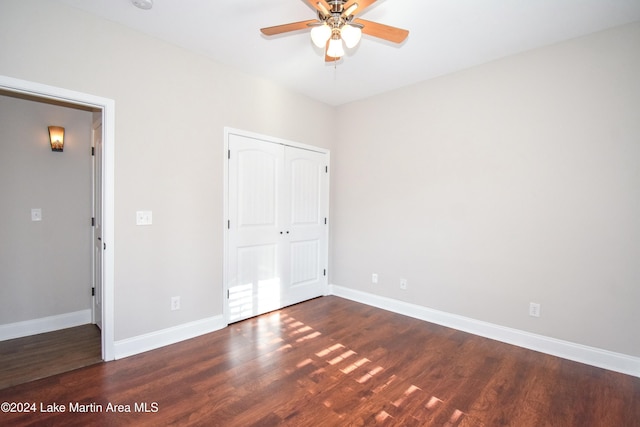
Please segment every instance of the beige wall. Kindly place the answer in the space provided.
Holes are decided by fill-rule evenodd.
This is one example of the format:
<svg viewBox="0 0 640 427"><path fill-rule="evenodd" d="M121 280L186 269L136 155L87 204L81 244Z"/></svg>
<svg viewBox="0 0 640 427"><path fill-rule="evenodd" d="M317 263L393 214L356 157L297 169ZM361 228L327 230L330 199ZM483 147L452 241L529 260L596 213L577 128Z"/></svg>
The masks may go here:
<svg viewBox="0 0 640 427"><path fill-rule="evenodd" d="M323 131L324 123L332 122L334 111L327 106L283 89L265 80L223 67L201 56L56 3L43 0L0 0L0 74L86 93L115 100L115 306L115 339L119 340L222 314L223 220L223 167L224 127L229 126L331 149ZM135 227L135 210L153 210L152 227ZM170 312L170 297L181 295L181 310ZM56 22L54 32L50 22Z"/></svg>
<svg viewBox="0 0 640 427"><path fill-rule="evenodd" d="M74 312L91 308L91 172L91 113L72 109L8 97L0 95L0 310L0 325ZM65 126L65 148L61 153L51 151L47 129L49 125ZM43 221L31 222L31 208L41 208Z"/></svg>
<svg viewBox="0 0 640 427"><path fill-rule="evenodd" d="M481 320L640 357L640 345L633 328L639 323L640 275L639 117L640 25L632 25L523 54L334 109L288 91L262 79L243 74L176 47L52 2L0 0L0 74L110 98L116 101L116 157L115 340L119 340L222 314L223 126L229 126L332 149L332 229L330 282ZM154 226L136 228L134 214L138 209L153 210ZM542 304L542 318L527 316L530 300ZM182 296L182 310L169 312L169 300L172 295ZM324 125L336 122L337 141L329 140ZM408 291L399 292L399 277L408 278ZM372 272L380 274L380 284L369 284ZM55 32L50 32L50 17L59 23Z"/></svg>
<svg viewBox="0 0 640 427"><path fill-rule="evenodd" d="M515 56L338 108L341 131L333 149L332 228L332 283L341 285L496 324L640 357L637 327L640 323L640 112L640 24L634 24ZM541 318L528 316L529 302L541 303ZM408 278L408 290L399 290L400 277ZM380 284L371 284L371 273L379 273ZM367 124L353 128L349 123Z"/></svg>

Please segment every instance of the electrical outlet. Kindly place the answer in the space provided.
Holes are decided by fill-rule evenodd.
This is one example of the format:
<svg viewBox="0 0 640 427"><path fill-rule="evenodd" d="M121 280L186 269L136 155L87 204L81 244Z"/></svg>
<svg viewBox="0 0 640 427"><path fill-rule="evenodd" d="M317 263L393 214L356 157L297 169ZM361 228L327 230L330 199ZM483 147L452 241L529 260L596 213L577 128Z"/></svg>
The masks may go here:
<svg viewBox="0 0 640 427"><path fill-rule="evenodd" d="M529 308L529 315L533 317L540 317L540 304L538 303L531 302Z"/></svg>
<svg viewBox="0 0 640 427"><path fill-rule="evenodd" d="M407 279L401 278L400 281L400 289L405 290L407 289Z"/></svg>
<svg viewBox="0 0 640 427"><path fill-rule="evenodd" d="M171 297L171 311L179 310L180 308L180 296L173 296L175 297Z"/></svg>
<svg viewBox="0 0 640 427"><path fill-rule="evenodd" d="M378 282L378 274L373 272L371 281L373 284L377 284Z"/></svg>

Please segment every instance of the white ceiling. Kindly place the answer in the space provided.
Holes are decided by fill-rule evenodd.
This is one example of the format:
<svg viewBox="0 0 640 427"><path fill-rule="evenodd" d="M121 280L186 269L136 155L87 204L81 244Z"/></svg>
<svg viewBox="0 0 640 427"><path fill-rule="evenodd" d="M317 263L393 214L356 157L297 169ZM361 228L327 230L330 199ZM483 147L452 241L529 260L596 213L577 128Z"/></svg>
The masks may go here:
<svg viewBox="0 0 640 427"><path fill-rule="evenodd" d="M400 46L367 36L336 65L324 63L324 53L311 43L307 30L269 38L259 32L259 28L315 18L315 13L305 0L154 0L154 8L145 11L134 7L129 0L57 0L210 57L218 62L271 80L331 105L339 105L520 52L573 38L627 23L640 20L640 0L379 0L358 17L410 30L409 38Z"/></svg>

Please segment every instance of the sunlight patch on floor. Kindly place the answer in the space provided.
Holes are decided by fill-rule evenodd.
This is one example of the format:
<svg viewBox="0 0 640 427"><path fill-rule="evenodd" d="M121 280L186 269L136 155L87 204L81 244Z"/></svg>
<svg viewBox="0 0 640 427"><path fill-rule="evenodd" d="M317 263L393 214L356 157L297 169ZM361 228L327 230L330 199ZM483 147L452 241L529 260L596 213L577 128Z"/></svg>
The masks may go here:
<svg viewBox="0 0 640 427"><path fill-rule="evenodd" d="M463 412L457 409L453 412L453 413L449 420L449 423L454 424L462 417L463 413Z"/></svg>
<svg viewBox="0 0 640 427"><path fill-rule="evenodd" d="M349 374L352 372L365 364L370 362L371 361L365 358L362 358L354 363L340 370L345 374Z"/></svg>
<svg viewBox="0 0 640 427"><path fill-rule="evenodd" d="M427 409L432 410L440 403L443 401L434 396L432 396L425 406Z"/></svg>
<svg viewBox="0 0 640 427"><path fill-rule="evenodd" d="M299 369L312 363L313 362L311 358L308 358L298 363L296 366Z"/></svg>
<svg viewBox="0 0 640 427"><path fill-rule="evenodd" d="M297 329L289 333L289 336L292 337L299 334L309 331L313 329L309 326L304 326L302 327Z"/></svg>
<svg viewBox="0 0 640 427"><path fill-rule="evenodd" d="M334 365L344 360L353 355L357 354L354 350L349 350L329 361L327 362L331 365Z"/></svg>
<svg viewBox="0 0 640 427"><path fill-rule="evenodd" d="M421 390L420 388L414 385L411 385L403 394L401 397L392 402L392 405L396 407L400 407L406 400L410 395L416 391Z"/></svg>
<svg viewBox="0 0 640 427"><path fill-rule="evenodd" d="M419 423L439 420L449 426L458 425L465 414L458 408L449 413L442 413L451 409L443 405L443 400L435 396L424 393L423 389L413 384L408 385L400 395L398 388L407 380L389 372L382 376L386 369L379 365L369 366L371 359L361 356L354 361L357 352L340 343L334 343L313 353L296 364L295 369L285 370L289 373L308 367L313 371L306 376L310 382L298 381L299 385L304 385L309 393L316 393L315 389L321 389L341 380L340 372L357 383L363 385L376 377L380 377L366 392L342 382L339 387L344 391L346 400L353 399L359 396L355 401L365 402L369 400L374 393L384 397L387 403L370 409L370 416L374 416L377 423L386 423L390 419L397 420L412 420ZM259 348L281 345L263 356L270 357L292 349L299 343L319 338L323 334L295 318L275 312L262 318L249 328L244 329L244 335L253 340ZM343 402L332 402L328 399L323 401L324 406L332 409L340 418L349 412ZM361 367L365 374L355 374ZM256 325L260 333L253 332ZM395 395L387 398L384 393ZM318 362L322 362L325 367L320 367ZM397 386L389 387L398 382Z"/></svg>
<svg viewBox="0 0 640 427"><path fill-rule="evenodd" d="M393 382L394 382L397 377L394 373L388 380L388 381L381 385L377 387L373 390L374 393L378 393L385 389L387 387Z"/></svg>
<svg viewBox="0 0 640 427"><path fill-rule="evenodd" d="M387 419L391 417L392 416L385 411L383 410L377 414L375 418L376 422L383 422Z"/></svg>
<svg viewBox="0 0 640 427"><path fill-rule="evenodd" d="M305 341L316 338L321 335L321 333L316 331L312 333L300 338L296 340L297 343Z"/></svg>
<svg viewBox="0 0 640 427"><path fill-rule="evenodd" d="M324 349L316 354L317 357L324 357L334 351L338 350L342 348L346 348L343 345L339 343Z"/></svg>

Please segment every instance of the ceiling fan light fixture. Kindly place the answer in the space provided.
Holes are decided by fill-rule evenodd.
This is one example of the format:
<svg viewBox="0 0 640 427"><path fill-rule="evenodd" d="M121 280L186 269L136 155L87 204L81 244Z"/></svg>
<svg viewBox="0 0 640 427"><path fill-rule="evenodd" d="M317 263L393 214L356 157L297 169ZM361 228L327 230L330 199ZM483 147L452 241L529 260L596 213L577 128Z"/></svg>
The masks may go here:
<svg viewBox="0 0 640 427"><path fill-rule="evenodd" d="M311 38L313 42L317 47L321 48L325 48L327 42L331 36L332 32L331 28L326 24L316 26L311 29Z"/></svg>
<svg viewBox="0 0 640 427"><path fill-rule="evenodd" d="M362 30L358 27L353 26L345 23L341 30L341 37L346 47L350 49L356 46L359 42L361 38L362 34Z"/></svg>
<svg viewBox="0 0 640 427"><path fill-rule="evenodd" d="M334 58L339 58L345 55L343 44L343 40L339 37L332 37L330 41L329 40L329 45L326 52L327 56Z"/></svg>
<svg viewBox="0 0 640 427"><path fill-rule="evenodd" d="M363 32L368 36L399 44L404 43L410 31L372 21L356 18L355 13L361 14L378 0L305 0L316 11L316 19L312 19L267 27L260 29L261 33L267 36L272 36L302 30L310 30L313 44L319 49L323 49L325 62L335 62L345 55L345 50L356 48L361 40ZM152 0L129 0L133 1L154 1Z"/></svg>

